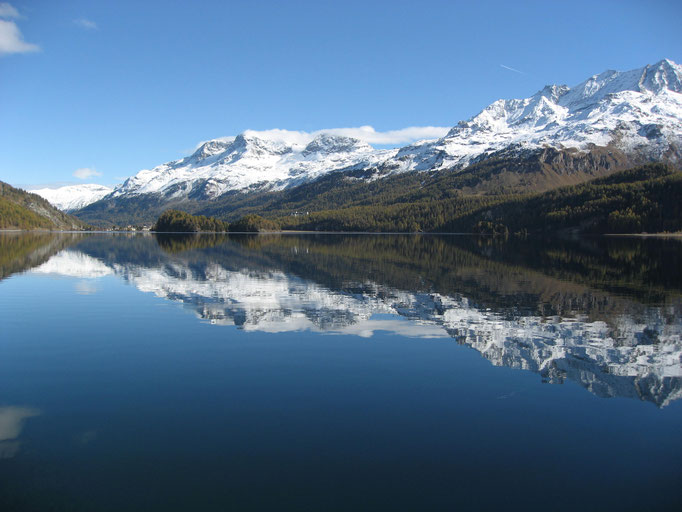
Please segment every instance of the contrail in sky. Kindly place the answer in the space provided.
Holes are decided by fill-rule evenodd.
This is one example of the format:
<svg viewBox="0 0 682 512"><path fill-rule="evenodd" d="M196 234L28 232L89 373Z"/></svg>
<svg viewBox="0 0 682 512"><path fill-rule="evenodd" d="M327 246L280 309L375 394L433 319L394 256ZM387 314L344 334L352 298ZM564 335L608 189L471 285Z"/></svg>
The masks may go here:
<svg viewBox="0 0 682 512"><path fill-rule="evenodd" d="M502 64L500 64L501 67L508 70L521 74L523 74L525 75L526 73L522 71L516 69Z"/></svg>

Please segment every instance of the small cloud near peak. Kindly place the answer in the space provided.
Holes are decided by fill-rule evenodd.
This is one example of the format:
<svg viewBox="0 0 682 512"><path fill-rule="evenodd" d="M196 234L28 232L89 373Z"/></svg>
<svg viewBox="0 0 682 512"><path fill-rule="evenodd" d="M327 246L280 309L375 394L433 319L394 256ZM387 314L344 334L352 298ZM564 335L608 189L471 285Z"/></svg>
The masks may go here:
<svg viewBox="0 0 682 512"><path fill-rule="evenodd" d="M74 177L84 180L93 177L102 176L102 173L90 168L80 168L73 172Z"/></svg>

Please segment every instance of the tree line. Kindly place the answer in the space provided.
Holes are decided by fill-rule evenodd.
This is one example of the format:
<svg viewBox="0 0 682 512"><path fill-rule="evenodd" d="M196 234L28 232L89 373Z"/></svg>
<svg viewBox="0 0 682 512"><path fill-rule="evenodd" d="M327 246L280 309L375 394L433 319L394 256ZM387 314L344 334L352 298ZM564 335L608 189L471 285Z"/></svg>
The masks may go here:
<svg viewBox="0 0 682 512"><path fill-rule="evenodd" d="M178 210L172 209L162 213L152 228L153 231L160 232L177 232L181 233L204 232L249 232L274 231L279 229L279 225L273 221L254 214L244 216L243 218L231 223L214 218L201 215L194 215Z"/></svg>

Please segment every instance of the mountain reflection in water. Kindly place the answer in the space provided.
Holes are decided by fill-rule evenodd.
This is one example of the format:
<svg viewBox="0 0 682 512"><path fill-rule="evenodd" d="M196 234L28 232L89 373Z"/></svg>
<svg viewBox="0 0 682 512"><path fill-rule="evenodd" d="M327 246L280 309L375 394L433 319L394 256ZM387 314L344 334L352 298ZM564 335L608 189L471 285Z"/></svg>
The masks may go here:
<svg viewBox="0 0 682 512"><path fill-rule="evenodd" d="M121 277L139 289L184 305L202 320L218 325L234 325L242 329L275 332L306 330L322 333L370 336L378 330L406 336L451 338L478 351L493 364L537 372L548 383L576 382L599 397L633 397L662 407L682 396L682 293L681 263L682 245L678 240L608 238L568 241L495 240L471 237L372 235L291 235L245 236L209 235L187 236L90 236L70 239L70 246L33 268L31 272L67 275L87 280L109 275ZM52 240L50 247L62 247Z"/></svg>

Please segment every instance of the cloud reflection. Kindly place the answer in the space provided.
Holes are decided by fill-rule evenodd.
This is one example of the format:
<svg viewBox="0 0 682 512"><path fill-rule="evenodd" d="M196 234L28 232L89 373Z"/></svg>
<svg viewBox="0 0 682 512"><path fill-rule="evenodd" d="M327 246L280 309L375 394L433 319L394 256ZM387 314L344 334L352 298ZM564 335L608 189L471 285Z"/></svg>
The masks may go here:
<svg viewBox="0 0 682 512"><path fill-rule="evenodd" d="M91 295L97 292L97 287L90 282L84 280L76 283L75 286L76 293L83 295Z"/></svg>
<svg viewBox="0 0 682 512"><path fill-rule="evenodd" d="M14 457L19 450L20 444L18 440L25 422L29 418L40 415L40 411L34 408L15 406L0 407L0 459Z"/></svg>

